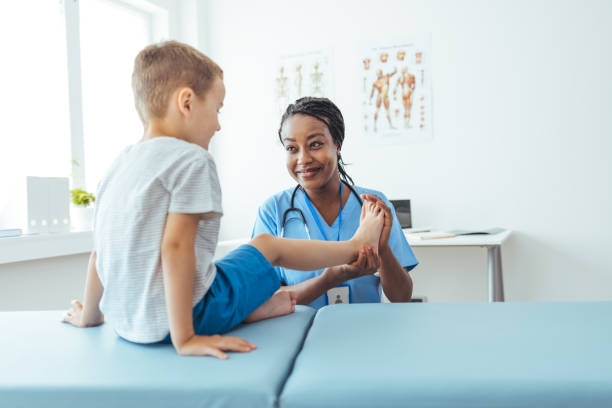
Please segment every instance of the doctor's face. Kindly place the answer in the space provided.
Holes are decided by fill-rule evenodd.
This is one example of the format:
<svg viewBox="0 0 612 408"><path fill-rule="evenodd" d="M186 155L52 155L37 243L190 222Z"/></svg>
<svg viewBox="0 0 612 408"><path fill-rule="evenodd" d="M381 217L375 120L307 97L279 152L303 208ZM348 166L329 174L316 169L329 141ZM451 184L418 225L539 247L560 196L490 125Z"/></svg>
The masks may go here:
<svg viewBox="0 0 612 408"><path fill-rule="evenodd" d="M332 179L339 177L337 161L338 149L334 143L330 132L326 124L311 116L298 114L289 118L283 126L282 133L283 144L286 151L286 162L288 171L294 180L307 190L324 188Z"/></svg>

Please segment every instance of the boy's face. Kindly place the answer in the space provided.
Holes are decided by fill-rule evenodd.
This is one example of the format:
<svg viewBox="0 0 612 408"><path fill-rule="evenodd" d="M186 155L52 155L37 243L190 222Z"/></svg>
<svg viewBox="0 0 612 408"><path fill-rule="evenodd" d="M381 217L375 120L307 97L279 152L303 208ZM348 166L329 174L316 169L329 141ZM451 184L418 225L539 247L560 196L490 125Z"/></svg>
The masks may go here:
<svg viewBox="0 0 612 408"><path fill-rule="evenodd" d="M216 78L208 92L202 97L195 97L193 105L192 127L193 131L191 137L193 142L208 150L210 141L215 133L220 130L219 117L218 119L219 112L223 105L225 94L225 88L222 78Z"/></svg>

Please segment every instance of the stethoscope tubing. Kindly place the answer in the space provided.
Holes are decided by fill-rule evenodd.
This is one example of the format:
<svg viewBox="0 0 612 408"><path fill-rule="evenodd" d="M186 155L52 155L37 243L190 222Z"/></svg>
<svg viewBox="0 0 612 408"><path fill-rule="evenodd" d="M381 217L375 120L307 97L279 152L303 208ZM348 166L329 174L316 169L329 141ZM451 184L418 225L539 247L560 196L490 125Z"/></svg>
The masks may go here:
<svg viewBox="0 0 612 408"><path fill-rule="evenodd" d="M294 206L294 202L297 191L302 187L298 184L295 188L292 194L290 202L290 207L284 211L282 219L281 228L281 237L284 238L284 234L287 216L291 211L295 211L299 214L302 219L307 235L307 236L310 241L311 237L310 232L304 215L302 211ZM342 181L340 183L344 183L355 196L359 202L360 206L363 206L363 202L362 200L352 186Z"/></svg>

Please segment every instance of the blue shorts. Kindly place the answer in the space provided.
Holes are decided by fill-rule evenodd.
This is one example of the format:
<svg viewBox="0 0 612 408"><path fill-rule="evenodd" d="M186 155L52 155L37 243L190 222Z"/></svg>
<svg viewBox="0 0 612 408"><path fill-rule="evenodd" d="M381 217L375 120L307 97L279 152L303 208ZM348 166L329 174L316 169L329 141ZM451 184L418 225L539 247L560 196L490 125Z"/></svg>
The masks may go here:
<svg viewBox="0 0 612 408"><path fill-rule="evenodd" d="M256 248L250 245L241 245L216 262L217 273L213 283L201 301L196 304L193 309L193 317L195 334L202 335L222 334L237 326L256 309L273 295L280 287L280 280L272 265ZM170 343L170 334L162 342Z"/></svg>

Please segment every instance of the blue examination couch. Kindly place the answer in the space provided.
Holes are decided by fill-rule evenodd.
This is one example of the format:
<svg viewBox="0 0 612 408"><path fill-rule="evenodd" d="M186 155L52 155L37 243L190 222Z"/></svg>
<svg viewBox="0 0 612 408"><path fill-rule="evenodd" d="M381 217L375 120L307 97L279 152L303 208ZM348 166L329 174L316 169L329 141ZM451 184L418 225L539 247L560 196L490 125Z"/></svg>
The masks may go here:
<svg viewBox="0 0 612 408"><path fill-rule="evenodd" d="M143 346L119 340L108 325L82 330L59 324L61 312L0 312L0 407L330 407L612 407L612 302L591 303L496 303L362 304L329 306L316 313L308 307L298 307L294 314L239 327L230 333L255 342L259 349L247 354L231 354L227 362L207 357L179 357L169 345Z"/></svg>
<svg viewBox="0 0 612 408"><path fill-rule="evenodd" d="M0 408L35 407L55 408L74 407L127 408L148 407L188 408L203 407L274 407L280 392L315 314L311 308L301 307L293 314L239 327L230 333L255 343L259 348L247 354L231 354L227 361L208 357L179 357L171 345L137 345L118 338L109 325L85 329L79 329L60 323L61 312L36 312L0 313Z"/></svg>

